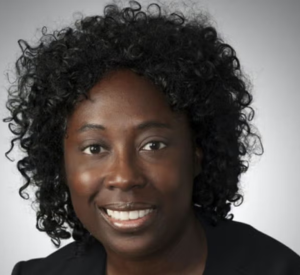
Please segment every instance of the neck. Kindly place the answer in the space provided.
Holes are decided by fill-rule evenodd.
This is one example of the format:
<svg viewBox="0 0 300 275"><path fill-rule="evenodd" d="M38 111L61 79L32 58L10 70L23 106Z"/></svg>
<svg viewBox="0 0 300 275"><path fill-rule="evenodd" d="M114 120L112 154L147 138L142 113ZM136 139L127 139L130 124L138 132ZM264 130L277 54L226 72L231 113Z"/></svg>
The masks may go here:
<svg viewBox="0 0 300 275"><path fill-rule="evenodd" d="M202 274L204 270L207 254L206 237L203 228L194 215L189 224L178 238L171 243L168 247L155 252L144 258L133 259L123 257L112 252L107 251L107 260L106 275L114 275L116 274L131 275L170 274L174 275L177 274Z"/></svg>

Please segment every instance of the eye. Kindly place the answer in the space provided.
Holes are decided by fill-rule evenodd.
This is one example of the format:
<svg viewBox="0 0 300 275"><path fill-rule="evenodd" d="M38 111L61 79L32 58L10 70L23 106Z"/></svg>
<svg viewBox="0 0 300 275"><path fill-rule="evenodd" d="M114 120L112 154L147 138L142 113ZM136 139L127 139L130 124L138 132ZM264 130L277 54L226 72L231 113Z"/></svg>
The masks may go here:
<svg viewBox="0 0 300 275"><path fill-rule="evenodd" d="M162 149L166 147L166 144L162 142L158 141L152 141L148 143L141 149L148 151L153 150L158 150Z"/></svg>
<svg viewBox="0 0 300 275"><path fill-rule="evenodd" d="M83 153L91 155L97 154L101 153L101 152L103 148L103 147L97 144L94 144L90 145L86 147L83 149Z"/></svg>

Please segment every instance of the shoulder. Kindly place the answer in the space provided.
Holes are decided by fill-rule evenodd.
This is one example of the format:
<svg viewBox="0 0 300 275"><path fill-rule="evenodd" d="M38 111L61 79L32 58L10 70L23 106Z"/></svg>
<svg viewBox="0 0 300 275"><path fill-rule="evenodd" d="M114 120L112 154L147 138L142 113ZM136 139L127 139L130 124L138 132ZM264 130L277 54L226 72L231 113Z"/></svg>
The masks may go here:
<svg viewBox="0 0 300 275"><path fill-rule="evenodd" d="M97 270L97 274L102 274L98 272L104 268L105 260L106 255L103 246L99 243L95 243L88 248L84 253L78 254L78 242L73 242L53 253L45 258L35 259L27 261L20 262L16 264L13 270L12 275L51 275L55 274L66 275L88 274L92 274L92 268Z"/></svg>
<svg viewBox="0 0 300 275"><path fill-rule="evenodd" d="M208 248L210 244L219 258L226 256L226 265L230 266L236 270L238 274L265 274L280 275L284 274L289 275L293 275L300 274L300 257L292 250L278 241L267 235L257 230L251 226L243 223L232 221L222 221L218 226L207 226L209 235Z"/></svg>

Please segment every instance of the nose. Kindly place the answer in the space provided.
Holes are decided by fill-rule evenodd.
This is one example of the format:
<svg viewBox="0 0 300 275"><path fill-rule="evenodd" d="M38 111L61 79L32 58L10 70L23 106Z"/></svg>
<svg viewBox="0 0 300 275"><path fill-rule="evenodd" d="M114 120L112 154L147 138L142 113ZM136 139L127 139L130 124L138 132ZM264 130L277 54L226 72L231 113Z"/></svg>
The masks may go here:
<svg viewBox="0 0 300 275"><path fill-rule="evenodd" d="M132 155L126 157L123 153L123 155L116 156L112 164L109 172L106 178L106 187L109 189L120 189L123 191L127 191L136 188L143 188L146 184L146 180L143 174L142 170L143 170L134 156L134 154L130 154Z"/></svg>

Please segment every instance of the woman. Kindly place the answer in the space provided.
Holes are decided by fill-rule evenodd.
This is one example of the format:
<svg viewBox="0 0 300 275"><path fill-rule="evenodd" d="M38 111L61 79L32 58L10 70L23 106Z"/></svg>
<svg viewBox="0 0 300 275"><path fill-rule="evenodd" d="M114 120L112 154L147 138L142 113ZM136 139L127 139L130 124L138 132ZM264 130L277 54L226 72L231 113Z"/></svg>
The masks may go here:
<svg viewBox="0 0 300 275"><path fill-rule="evenodd" d="M222 41L215 29L201 16L188 19L180 14L166 13L156 4L152 4L144 12L138 2L130 2L130 7L122 9L115 5L107 5L102 16L88 17L76 22L75 27L48 34L45 28L39 45L33 48L24 41L19 42L24 53L17 62L18 83L11 88L7 106L12 116L6 120L15 136L12 143L18 142L27 155L18 162L18 168L27 181L19 192L25 198L29 185L36 187L36 199L39 205L37 213L37 227L48 234L59 248L61 240L72 237L75 241L46 258L17 263L12 274L193 274L213 275L218 274L300 274L300 257L285 246L247 225L232 221L231 204L243 201L238 186L240 175L248 170L247 159L253 154L260 154L262 150L260 139L251 125L254 112L251 107L252 98L233 48Z"/></svg>

